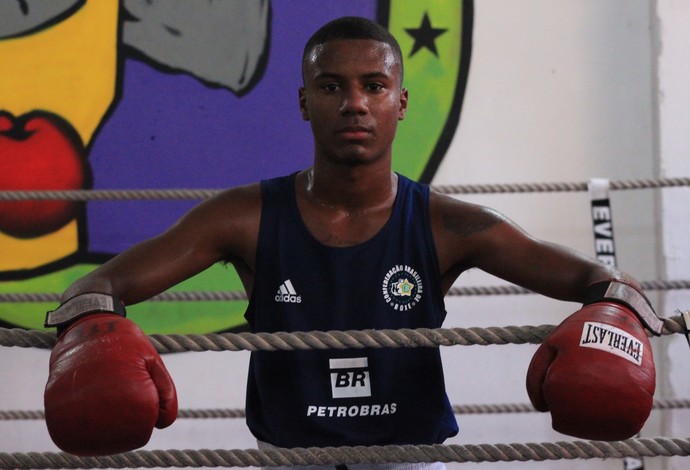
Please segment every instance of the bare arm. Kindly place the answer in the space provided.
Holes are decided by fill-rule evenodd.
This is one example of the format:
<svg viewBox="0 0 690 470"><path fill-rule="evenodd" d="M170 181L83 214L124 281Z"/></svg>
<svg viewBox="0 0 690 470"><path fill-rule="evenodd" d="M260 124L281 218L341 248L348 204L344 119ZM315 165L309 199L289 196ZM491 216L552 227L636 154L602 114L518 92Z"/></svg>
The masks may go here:
<svg viewBox="0 0 690 470"><path fill-rule="evenodd" d="M260 214L260 195L258 184L227 191L195 207L168 230L162 234L139 244L121 253L71 285L62 296L63 301L84 292L102 292L117 296L127 305L143 301L206 269L215 263L224 260L234 261L238 260L248 265L253 264Z"/></svg>
<svg viewBox="0 0 690 470"><path fill-rule="evenodd" d="M444 287L448 289L460 273L468 269L477 268L508 281L544 295L562 300L579 302L583 301L587 287L597 282L609 280L621 280L639 287L638 283L630 276L569 248L534 238L502 215L488 208L459 201L435 193L432 197L432 222Z"/></svg>

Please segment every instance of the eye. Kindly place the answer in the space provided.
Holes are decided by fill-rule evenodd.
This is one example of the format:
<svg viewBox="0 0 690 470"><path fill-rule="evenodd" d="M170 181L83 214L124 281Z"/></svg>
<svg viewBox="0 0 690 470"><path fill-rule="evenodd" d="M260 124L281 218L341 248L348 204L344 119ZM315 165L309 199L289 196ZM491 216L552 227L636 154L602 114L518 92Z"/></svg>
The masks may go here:
<svg viewBox="0 0 690 470"><path fill-rule="evenodd" d="M322 86L322 87L325 91L330 92L334 92L340 89L339 85L336 83L327 83Z"/></svg>
<svg viewBox="0 0 690 470"><path fill-rule="evenodd" d="M380 83L370 83L366 85L366 89L372 92L376 92L380 91L384 89L384 85Z"/></svg>

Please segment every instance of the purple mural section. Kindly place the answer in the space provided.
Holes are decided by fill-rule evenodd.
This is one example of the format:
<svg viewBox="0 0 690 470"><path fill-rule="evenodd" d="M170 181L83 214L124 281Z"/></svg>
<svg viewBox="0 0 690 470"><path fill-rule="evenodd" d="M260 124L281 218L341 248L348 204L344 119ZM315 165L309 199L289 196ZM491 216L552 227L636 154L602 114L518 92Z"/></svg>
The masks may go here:
<svg viewBox="0 0 690 470"><path fill-rule="evenodd" d="M95 189L142 189L185 188L222 189L298 170L312 162L312 147L309 125L300 118L297 89L301 84L300 63L303 45L311 34L326 21L344 15L355 15L375 18L376 0L299 0L274 0L271 4L271 33L266 69L259 83L246 96L238 97L227 89L210 87L186 74L165 73L137 59L125 58L120 84L121 96L93 143L89 158L93 169ZM89 253L113 254L165 230L198 201L105 201L89 203L87 211L87 242Z"/></svg>

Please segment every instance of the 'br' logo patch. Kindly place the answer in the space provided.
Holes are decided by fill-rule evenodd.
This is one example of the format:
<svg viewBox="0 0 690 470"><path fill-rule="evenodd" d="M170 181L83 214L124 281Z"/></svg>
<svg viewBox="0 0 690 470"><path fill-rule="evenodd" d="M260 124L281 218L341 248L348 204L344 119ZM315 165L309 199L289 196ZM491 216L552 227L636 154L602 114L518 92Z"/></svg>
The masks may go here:
<svg viewBox="0 0 690 470"><path fill-rule="evenodd" d="M367 397L371 396L371 391L368 364L368 358L364 357L358 358L330 359L330 369L332 392L333 398Z"/></svg>
<svg viewBox="0 0 690 470"><path fill-rule="evenodd" d="M382 286L382 291L385 302L396 310L405 311L412 309L420 300L423 292L423 286L421 278L417 272L412 268L406 265L396 265L388 271L384 278Z"/></svg>

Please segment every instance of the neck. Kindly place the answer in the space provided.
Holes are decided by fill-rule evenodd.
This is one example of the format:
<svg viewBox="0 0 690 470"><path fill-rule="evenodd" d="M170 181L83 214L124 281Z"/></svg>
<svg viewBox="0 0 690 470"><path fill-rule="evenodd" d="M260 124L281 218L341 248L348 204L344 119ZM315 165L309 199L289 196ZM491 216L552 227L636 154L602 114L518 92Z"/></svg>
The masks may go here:
<svg viewBox="0 0 690 470"><path fill-rule="evenodd" d="M313 167L303 172L304 181L302 186L305 190L306 196L318 203L330 207L351 210L360 210L375 206L385 205L394 200L397 189L397 175L391 171L390 166L377 165L320 165L316 163Z"/></svg>

